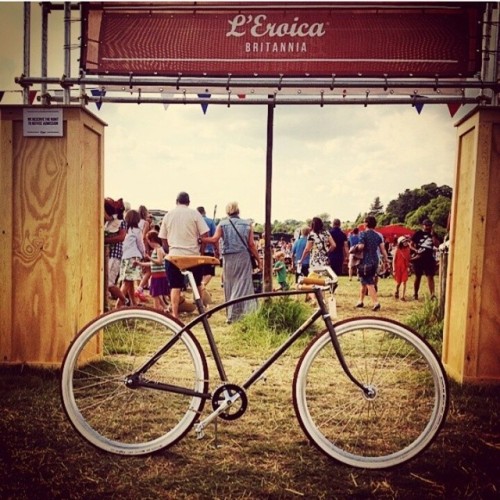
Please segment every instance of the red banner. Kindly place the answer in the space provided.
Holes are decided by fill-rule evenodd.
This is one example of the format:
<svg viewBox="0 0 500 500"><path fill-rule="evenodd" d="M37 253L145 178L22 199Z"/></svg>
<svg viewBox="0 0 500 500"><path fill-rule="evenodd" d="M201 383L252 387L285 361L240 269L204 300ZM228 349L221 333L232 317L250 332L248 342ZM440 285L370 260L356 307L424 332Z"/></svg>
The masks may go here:
<svg viewBox="0 0 500 500"><path fill-rule="evenodd" d="M468 77L477 73L481 66L481 49L480 24L483 4L458 3L398 4L351 4L347 7L337 3L303 4L237 4L217 4L217 9L201 2L187 10L186 3L181 9L172 4L144 4L150 8L136 7L141 3L124 5L109 3L85 4L83 66L88 73L119 75L147 75L222 76L291 76L383 77Z"/></svg>

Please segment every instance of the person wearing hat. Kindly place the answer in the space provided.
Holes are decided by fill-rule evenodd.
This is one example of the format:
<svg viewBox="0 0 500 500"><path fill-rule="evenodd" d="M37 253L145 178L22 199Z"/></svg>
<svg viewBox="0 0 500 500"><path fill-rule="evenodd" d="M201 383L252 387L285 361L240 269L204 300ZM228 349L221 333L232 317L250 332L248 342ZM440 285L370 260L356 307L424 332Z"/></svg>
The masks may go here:
<svg viewBox="0 0 500 500"><path fill-rule="evenodd" d="M396 282L396 287L394 295L396 299L401 298L402 302L406 300L405 296L406 292L406 286L409 274L410 258L410 250L408 237L400 236L397 240L397 245L394 251L392 264L393 268L393 275ZM402 292L400 297L400 288L402 284Z"/></svg>
<svg viewBox="0 0 500 500"><path fill-rule="evenodd" d="M436 272L436 263L434 249L439 246L440 242L436 234L432 231L433 223L428 218L422 222L422 230L416 231L411 240L411 249L416 253L412 258L413 268L415 273L414 292L414 299L418 301L418 295L422 276L426 274L431 299L435 299L435 289L434 276Z"/></svg>
<svg viewBox="0 0 500 500"><path fill-rule="evenodd" d="M180 192L177 197L176 202L176 207L168 212L163 219L160 228L159 237L161 238L164 248L168 247L170 255L177 256L200 255L200 238L208 235L209 229L201 214L196 210L189 208L190 200L188 193L184 192ZM171 297L172 316L178 317L181 298L181 290L184 285L184 276L176 266L170 263L167 269L167 274L171 289ZM194 266L192 270L196 283L200 291L201 296L203 292L202 281L204 266Z"/></svg>

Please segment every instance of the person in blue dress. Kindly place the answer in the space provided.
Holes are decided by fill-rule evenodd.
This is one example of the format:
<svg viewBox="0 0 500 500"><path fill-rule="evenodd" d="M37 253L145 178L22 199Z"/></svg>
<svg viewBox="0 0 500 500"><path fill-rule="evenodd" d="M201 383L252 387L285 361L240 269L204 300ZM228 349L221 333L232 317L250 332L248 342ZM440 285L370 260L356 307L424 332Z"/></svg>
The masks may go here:
<svg viewBox="0 0 500 500"><path fill-rule="evenodd" d="M379 264L379 259L378 250L383 255L383 262L386 267L388 266L388 258L383 239L374 229L377 223L374 216L367 216L365 220L366 230L360 233L360 239L358 244L358 248L363 251L363 258L358 267L358 275L361 283L359 301L355 307L364 307L364 297L368 294L372 301L372 310L376 311L380 310L381 306L378 300L377 291L375 285L375 278Z"/></svg>

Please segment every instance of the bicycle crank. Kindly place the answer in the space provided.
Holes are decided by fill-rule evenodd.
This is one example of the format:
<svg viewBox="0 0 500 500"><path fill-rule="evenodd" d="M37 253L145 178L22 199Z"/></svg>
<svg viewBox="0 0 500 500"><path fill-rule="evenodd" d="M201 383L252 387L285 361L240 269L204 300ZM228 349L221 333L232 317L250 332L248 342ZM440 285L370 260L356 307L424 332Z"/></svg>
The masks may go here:
<svg viewBox="0 0 500 500"><path fill-rule="evenodd" d="M234 420L243 415L247 408L248 400L244 389L234 384L224 384L215 390L212 396L212 406L215 412L223 403L228 403L227 408L220 412L218 415L222 420Z"/></svg>

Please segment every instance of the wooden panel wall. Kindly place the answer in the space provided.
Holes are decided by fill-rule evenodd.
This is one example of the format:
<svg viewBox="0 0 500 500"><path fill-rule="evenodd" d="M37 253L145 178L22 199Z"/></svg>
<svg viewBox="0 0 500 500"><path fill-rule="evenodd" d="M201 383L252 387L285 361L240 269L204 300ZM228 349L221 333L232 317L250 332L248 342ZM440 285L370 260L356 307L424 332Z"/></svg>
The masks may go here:
<svg viewBox="0 0 500 500"><path fill-rule="evenodd" d="M495 108L475 110L458 125L459 140L455 190L452 212L448 281L444 333L443 358L448 373L459 382L500 383L500 318L498 314L498 306L500 299L500 288L498 278L500 271L500 262L496 240L500 230L500 110Z"/></svg>
<svg viewBox="0 0 500 500"><path fill-rule="evenodd" d="M8 120L3 120L2 111L0 107L0 213L4 215L0 219L0 280L2 284L3 297L0 301L0 363L8 361L12 348L12 335L11 335L13 304L11 291L12 281L12 249L13 227L14 221L12 208L13 202L12 155L12 123Z"/></svg>
<svg viewBox="0 0 500 500"><path fill-rule="evenodd" d="M2 221L2 280L6 285L8 299L0 305L0 363L23 363L57 366L78 329L101 312L103 300L103 239L102 232L103 210L103 140L104 124L82 108L64 108L64 136L60 138L23 137L22 107L6 107L1 108L1 171L2 191L10 194L0 207L9 214L5 228Z"/></svg>

